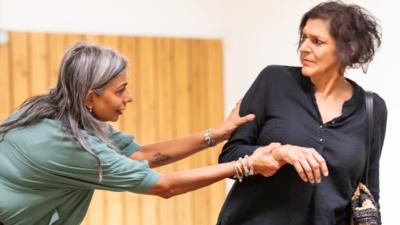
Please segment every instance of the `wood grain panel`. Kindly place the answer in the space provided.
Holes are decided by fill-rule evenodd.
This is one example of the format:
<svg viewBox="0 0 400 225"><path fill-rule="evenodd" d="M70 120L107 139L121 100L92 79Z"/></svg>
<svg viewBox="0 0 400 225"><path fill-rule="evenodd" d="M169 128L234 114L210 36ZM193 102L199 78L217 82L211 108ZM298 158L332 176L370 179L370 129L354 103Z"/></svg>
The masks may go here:
<svg viewBox="0 0 400 225"><path fill-rule="evenodd" d="M174 90L174 106L175 136L180 137L188 134L191 132L190 121L190 92L191 94L190 85L190 41L187 39L175 39L173 42L174 53L173 62ZM175 220L176 224L184 224L193 225L194 222L192 206L193 200L193 193L187 193L176 197L175 204ZM192 168L194 158L186 158L176 163L176 170L186 170Z"/></svg>
<svg viewBox="0 0 400 225"><path fill-rule="evenodd" d="M3 121L11 112L12 107L11 102L11 81L9 65L10 62L9 57L9 46L5 44L0 44L0 97L1 95L0 102L0 121Z"/></svg>
<svg viewBox="0 0 400 225"><path fill-rule="evenodd" d="M10 70L12 79L11 84L12 93L11 97L12 107L14 111L24 101L31 96L30 92L29 63L29 34L24 32L12 32L10 34L11 66Z"/></svg>
<svg viewBox="0 0 400 225"><path fill-rule="evenodd" d="M137 98L140 99L139 112L142 115L139 122L140 130L138 138L143 144L148 144L156 141L157 98L156 80L154 63L155 65L155 43L154 38L146 37L140 37L138 40L138 51L139 55L137 56L139 80L138 79L139 85L138 94ZM141 213L141 224L152 225L157 225L160 218L153 215L158 215L159 206L157 197L150 196L144 197L140 197Z"/></svg>
<svg viewBox="0 0 400 225"><path fill-rule="evenodd" d="M128 59L128 87L134 98L133 103L128 105L123 117L113 126L133 135L138 143L145 144L187 135L219 124L223 118L222 42L217 40L181 38L139 37L87 34L42 33L10 32L10 42L0 46L0 90L1 100L0 119L4 119L12 110L30 96L46 93L56 84L60 62L65 51L78 41L87 41L116 49ZM193 225L214 224L224 198L225 188L223 181L209 187L166 200L152 196L145 196L132 193L117 193L96 191L87 215L83 221L83 225L143 225ZM157 169L161 173L167 173L195 168L217 163L217 158L222 145L201 152L174 164Z"/></svg>
<svg viewBox="0 0 400 225"><path fill-rule="evenodd" d="M31 89L30 95L41 95L47 93L49 89L48 84L50 83L48 79L49 79L49 72L48 39L46 33L31 33L29 36L29 46L30 52L29 50L30 80L30 91Z"/></svg>

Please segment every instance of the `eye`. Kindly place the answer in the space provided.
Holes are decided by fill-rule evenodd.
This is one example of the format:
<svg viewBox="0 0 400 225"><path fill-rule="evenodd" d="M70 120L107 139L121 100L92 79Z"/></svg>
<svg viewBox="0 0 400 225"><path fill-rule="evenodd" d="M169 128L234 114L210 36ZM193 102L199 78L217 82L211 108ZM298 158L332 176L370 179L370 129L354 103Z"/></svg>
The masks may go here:
<svg viewBox="0 0 400 225"><path fill-rule="evenodd" d="M120 89L119 88L116 92L116 95L121 96L124 92L126 88L125 87Z"/></svg>
<svg viewBox="0 0 400 225"><path fill-rule="evenodd" d="M303 43L306 39L307 37L304 35L303 34L300 38L300 43Z"/></svg>
<svg viewBox="0 0 400 225"><path fill-rule="evenodd" d="M317 38L314 38L313 41L313 43L317 45L321 45L325 43L326 42L324 42Z"/></svg>

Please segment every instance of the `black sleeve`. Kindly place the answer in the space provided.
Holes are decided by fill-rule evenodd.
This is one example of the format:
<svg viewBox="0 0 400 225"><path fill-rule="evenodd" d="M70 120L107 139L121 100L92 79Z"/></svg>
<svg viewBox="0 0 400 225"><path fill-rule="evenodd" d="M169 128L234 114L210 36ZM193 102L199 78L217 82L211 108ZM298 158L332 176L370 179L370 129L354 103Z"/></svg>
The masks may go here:
<svg viewBox="0 0 400 225"><path fill-rule="evenodd" d="M384 100L378 96L379 95L374 94L374 127L372 143L370 159L369 171L368 172L369 176L368 187L373 195L375 199L379 206L379 200L380 196L379 191L379 164L380 158L385 136L387 116L387 109Z"/></svg>
<svg viewBox="0 0 400 225"><path fill-rule="evenodd" d="M228 142L224 146L222 151L219 157L219 163L223 163L232 161L237 159L246 155L251 155L259 146L255 145L261 128L265 120L265 107L266 103L265 100L268 87L268 83L267 79L271 71L270 67L266 67L258 76L250 88L247 92L242 100L240 111L240 115L243 116L251 113L255 114L256 118L252 121L239 127L232 135Z"/></svg>

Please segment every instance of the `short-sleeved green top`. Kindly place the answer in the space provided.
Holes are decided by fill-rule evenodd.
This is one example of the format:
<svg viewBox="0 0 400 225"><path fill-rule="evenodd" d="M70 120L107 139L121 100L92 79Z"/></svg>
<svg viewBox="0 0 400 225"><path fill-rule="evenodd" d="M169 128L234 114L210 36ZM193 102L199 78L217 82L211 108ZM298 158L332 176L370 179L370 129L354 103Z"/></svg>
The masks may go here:
<svg viewBox="0 0 400 225"><path fill-rule="evenodd" d="M117 131L110 126L110 133L114 144L122 150L122 154L118 153L94 136L87 135L87 141L96 152L101 162L103 177L100 183L99 178L99 172L97 168L96 159L82 148L77 142L65 133L60 121L48 119L43 119L42 121L29 127L13 129L6 134L3 141L0 141L0 221L7 225L76 225L81 223L86 213L95 189L115 191L125 191L143 193L155 184L159 179L159 174L150 169L147 161L136 161L128 158L131 154L140 149L139 145L135 143L133 137Z"/></svg>

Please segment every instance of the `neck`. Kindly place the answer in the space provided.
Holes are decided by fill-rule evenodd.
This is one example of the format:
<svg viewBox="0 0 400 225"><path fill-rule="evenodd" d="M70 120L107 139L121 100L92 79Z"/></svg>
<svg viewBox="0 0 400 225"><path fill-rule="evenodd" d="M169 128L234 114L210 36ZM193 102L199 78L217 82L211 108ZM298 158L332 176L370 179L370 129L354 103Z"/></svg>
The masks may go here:
<svg viewBox="0 0 400 225"><path fill-rule="evenodd" d="M350 83L346 80L343 74L335 73L331 74L325 74L321 76L315 76L310 78L315 87L315 95L324 99L336 98L340 97L345 93L351 92L352 88Z"/></svg>

